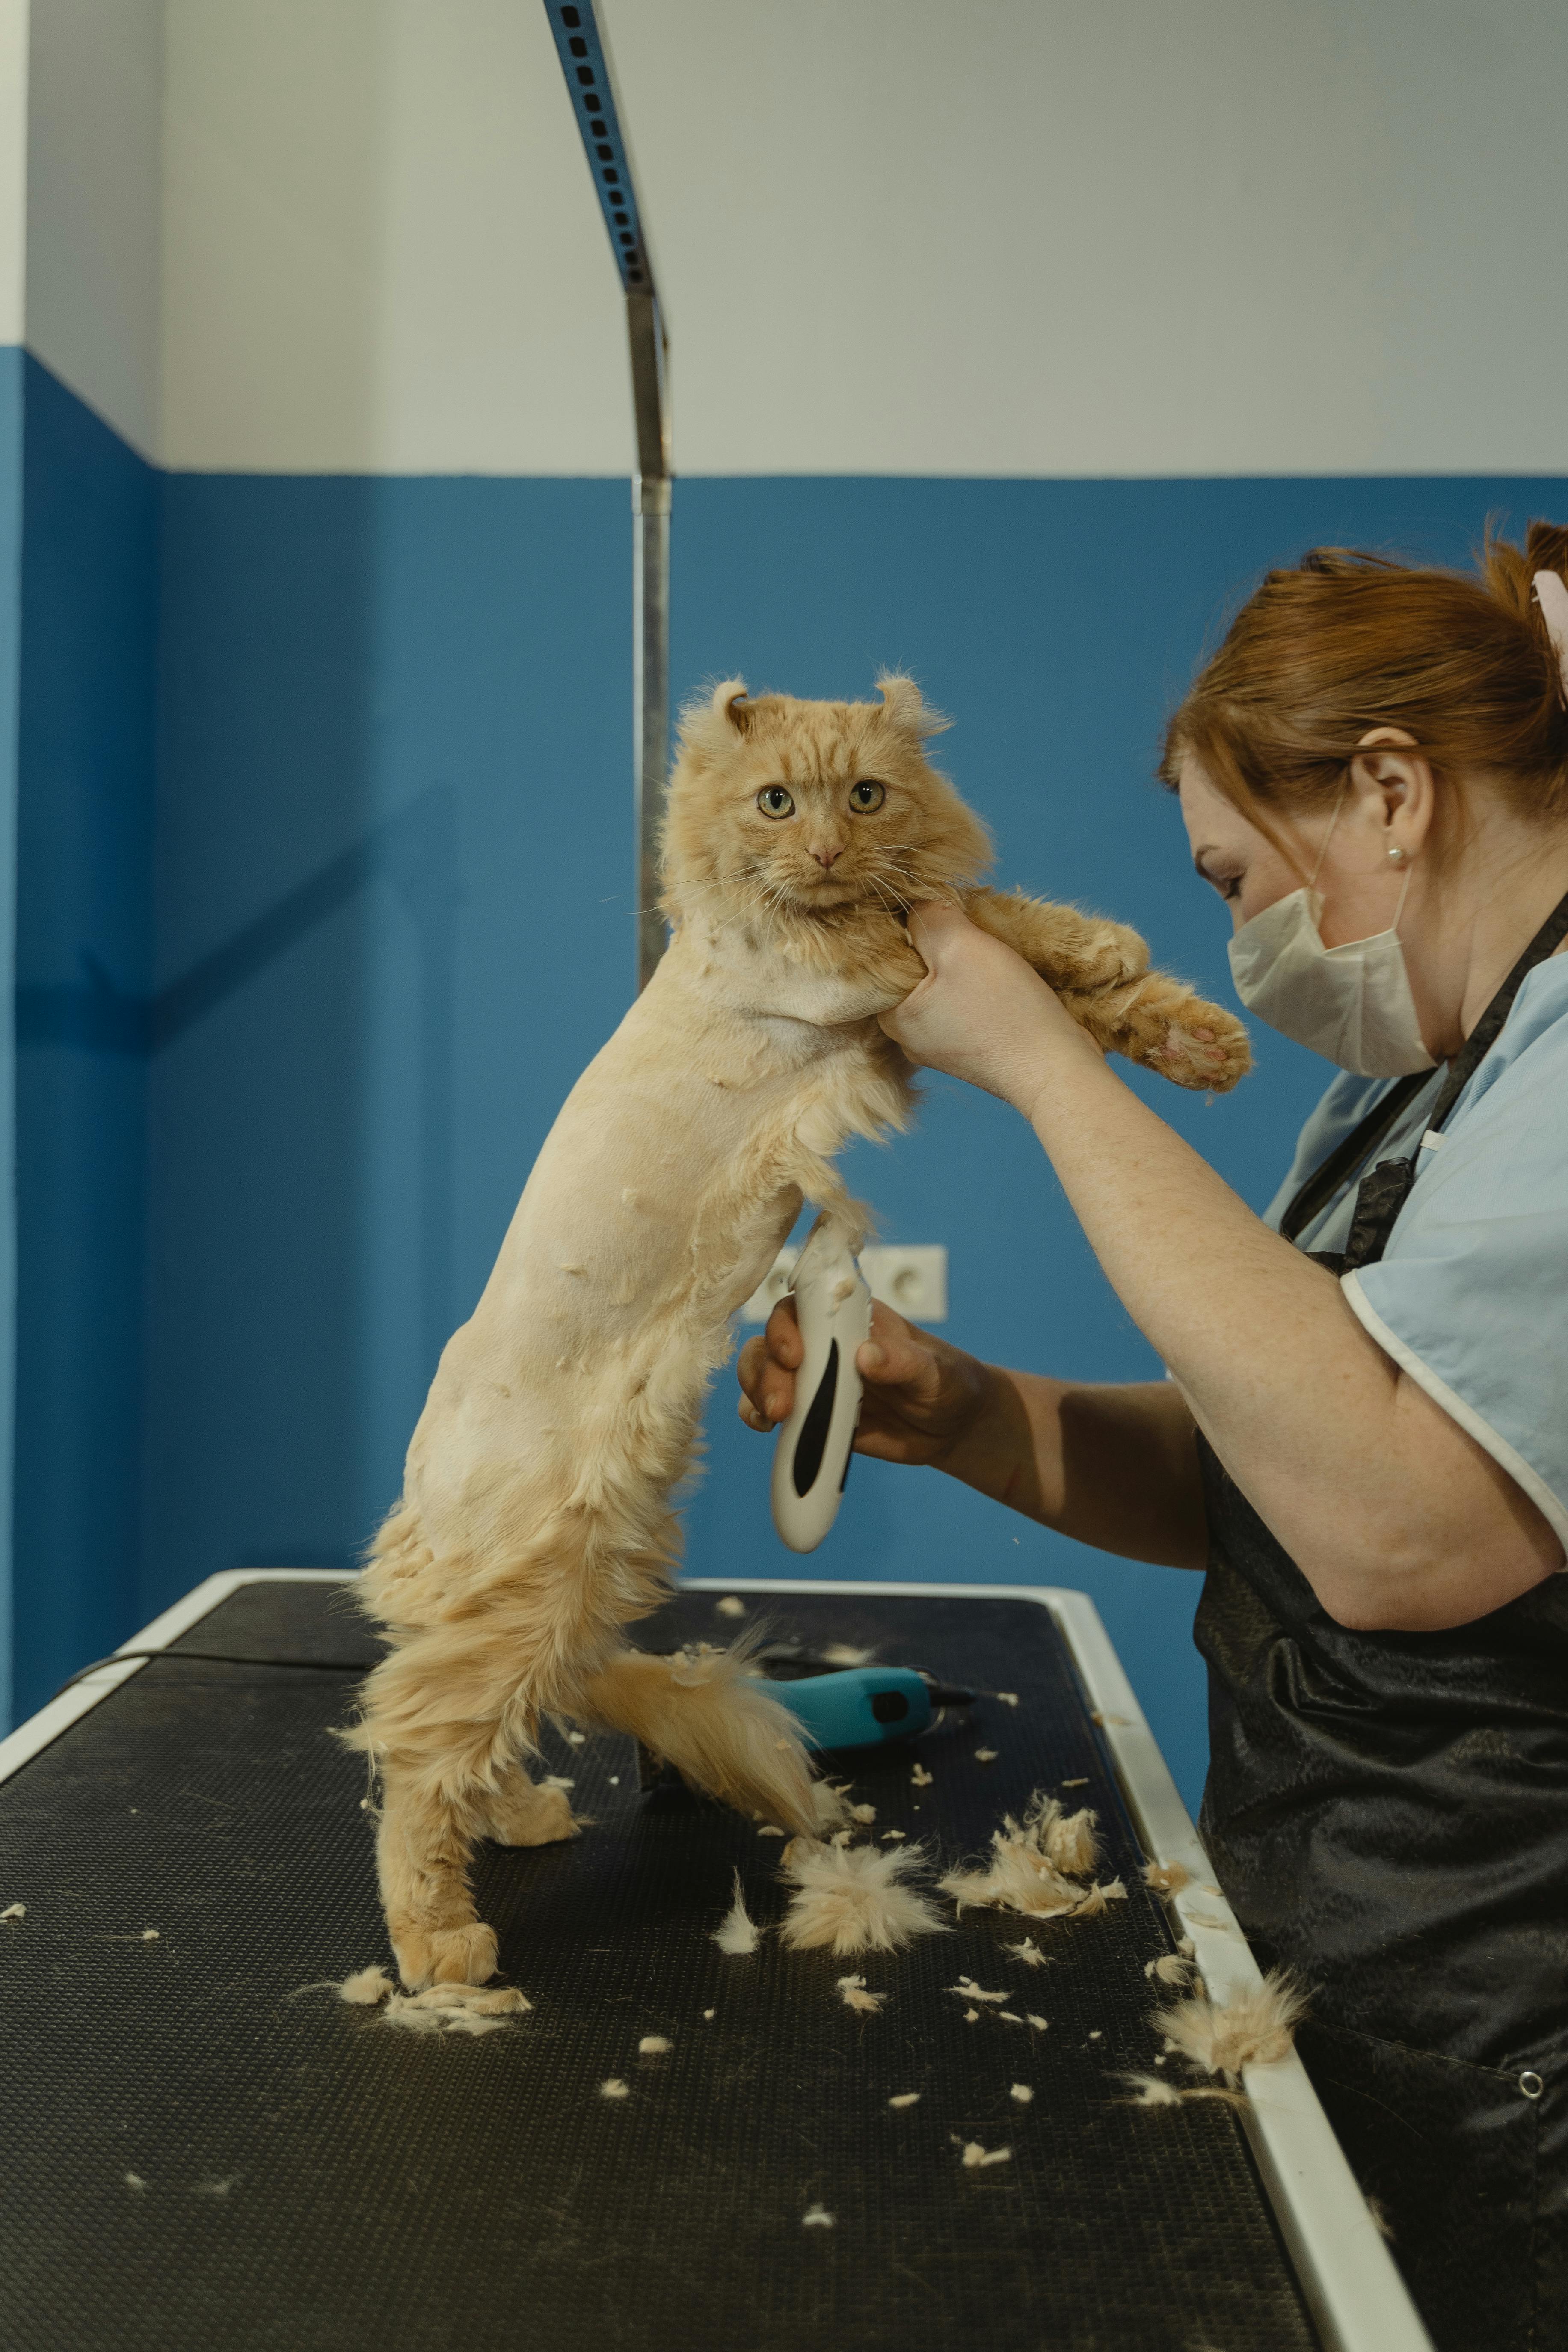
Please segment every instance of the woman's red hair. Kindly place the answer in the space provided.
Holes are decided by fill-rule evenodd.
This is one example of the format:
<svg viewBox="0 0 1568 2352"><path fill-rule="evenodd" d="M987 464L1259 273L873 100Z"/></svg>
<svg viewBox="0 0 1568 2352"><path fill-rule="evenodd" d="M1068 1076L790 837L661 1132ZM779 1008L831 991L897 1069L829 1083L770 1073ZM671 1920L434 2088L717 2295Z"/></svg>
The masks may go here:
<svg viewBox="0 0 1568 2352"><path fill-rule="evenodd" d="M1405 730L1442 783L1484 779L1517 813L1549 821L1568 816L1568 720L1562 671L1531 583L1536 571L1568 572L1568 529L1532 521L1523 551L1489 530L1474 573L1406 563L1373 554L1333 548L1312 550L1295 569L1270 572L1241 609L1167 727L1160 776L1173 790L1184 757L1194 757L1215 787L1266 834L1272 815L1307 814L1333 803L1362 737L1382 725Z"/></svg>

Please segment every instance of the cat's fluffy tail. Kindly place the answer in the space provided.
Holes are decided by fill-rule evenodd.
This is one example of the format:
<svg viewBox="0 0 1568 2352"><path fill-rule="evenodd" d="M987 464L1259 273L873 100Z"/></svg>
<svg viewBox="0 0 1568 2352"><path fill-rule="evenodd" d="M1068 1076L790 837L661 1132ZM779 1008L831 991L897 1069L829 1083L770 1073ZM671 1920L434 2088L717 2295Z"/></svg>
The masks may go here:
<svg viewBox="0 0 1568 2352"><path fill-rule="evenodd" d="M820 1834L826 1788L814 1781L798 1723L752 1671L744 1648L658 1656L626 1649L584 1682L573 1711L596 1725L630 1733L700 1790L781 1827L810 1836Z"/></svg>

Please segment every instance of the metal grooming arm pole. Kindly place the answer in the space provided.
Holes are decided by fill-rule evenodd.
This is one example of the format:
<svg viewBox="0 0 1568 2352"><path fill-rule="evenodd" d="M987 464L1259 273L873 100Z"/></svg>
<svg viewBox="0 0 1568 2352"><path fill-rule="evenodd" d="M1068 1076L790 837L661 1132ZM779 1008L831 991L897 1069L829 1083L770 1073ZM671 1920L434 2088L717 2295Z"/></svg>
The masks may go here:
<svg viewBox="0 0 1568 2352"><path fill-rule="evenodd" d="M591 0L546 0L546 8L626 295L637 465L633 482L634 545L635 859L637 989L645 987L667 945L665 928L658 908L658 843L666 797L668 726L668 563L672 477L668 392L668 346L608 51Z"/></svg>

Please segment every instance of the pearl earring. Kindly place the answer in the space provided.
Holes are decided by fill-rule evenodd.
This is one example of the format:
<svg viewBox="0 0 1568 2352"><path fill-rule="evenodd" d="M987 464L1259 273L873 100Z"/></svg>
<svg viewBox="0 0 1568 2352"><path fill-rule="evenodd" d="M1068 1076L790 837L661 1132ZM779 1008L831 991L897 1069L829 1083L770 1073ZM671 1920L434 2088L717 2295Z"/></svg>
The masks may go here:
<svg viewBox="0 0 1568 2352"><path fill-rule="evenodd" d="M1386 856L1389 862L1398 865L1405 864L1409 853L1402 846L1395 845L1387 849Z"/></svg>

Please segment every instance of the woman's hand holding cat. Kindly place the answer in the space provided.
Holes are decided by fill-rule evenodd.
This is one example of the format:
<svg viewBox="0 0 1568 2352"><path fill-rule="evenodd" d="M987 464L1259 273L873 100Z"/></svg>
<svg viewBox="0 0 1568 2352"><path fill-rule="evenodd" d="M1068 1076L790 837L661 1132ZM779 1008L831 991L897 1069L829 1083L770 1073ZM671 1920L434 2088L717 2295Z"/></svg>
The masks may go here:
<svg viewBox="0 0 1568 2352"><path fill-rule="evenodd" d="M930 902L910 908L910 937L927 967L927 975L903 1002L880 1017L880 1025L914 1063L963 1079L1011 1103L1027 1118L1050 1074L1049 1064L1063 1051L1101 1061L1100 1050L1062 1005L1052 989L1012 948L980 929L954 908Z"/></svg>
<svg viewBox="0 0 1568 2352"><path fill-rule="evenodd" d="M994 1376L990 1367L911 1325L881 1302L872 1307L871 1338L858 1349L856 1361L866 1386L855 1450L871 1456L905 1465L946 1466L987 1412ZM737 1369L742 1393L739 1414L749 1428L766 1433L786 1418L794 1402L795 1372L803 1351L793 1298L786 1297L774 1307L763 1335L745 1343Z"/></svg>

